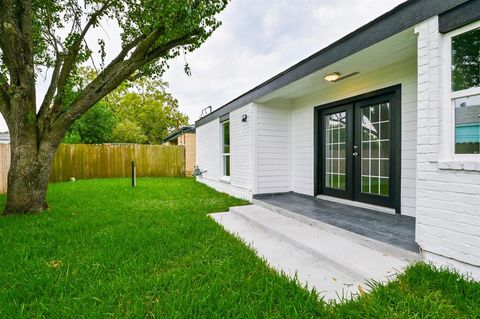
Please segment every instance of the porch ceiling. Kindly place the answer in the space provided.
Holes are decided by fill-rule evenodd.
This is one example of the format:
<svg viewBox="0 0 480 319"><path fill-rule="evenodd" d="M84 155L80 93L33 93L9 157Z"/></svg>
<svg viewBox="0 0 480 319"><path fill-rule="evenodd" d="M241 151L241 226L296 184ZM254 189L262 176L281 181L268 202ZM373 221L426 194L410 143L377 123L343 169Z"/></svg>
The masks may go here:
<svg viewBox="0 0 480 319"><path fill-rule="evenodd" d="M325 89L332 88L340 83L344 84L357 82L363 75L378 71L387 66L411 59L416 59L417 53L417 39L413 28L410 28L378 43L343 59L279 89L259 99L255 102L268 105L284 105L290 101L303 96ZM324 79L324 76L334 72L338 72L343 76L355 72L359 72L359 74L336 83L329 82Z"/></svg>

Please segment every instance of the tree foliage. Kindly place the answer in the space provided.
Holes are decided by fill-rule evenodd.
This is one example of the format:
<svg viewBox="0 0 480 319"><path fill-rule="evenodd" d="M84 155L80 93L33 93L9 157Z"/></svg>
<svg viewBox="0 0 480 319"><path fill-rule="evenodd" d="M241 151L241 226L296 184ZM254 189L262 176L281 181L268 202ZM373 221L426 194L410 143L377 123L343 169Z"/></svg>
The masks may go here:
<svg viewBox="0 0 480 319"><path fill-rule="evenodd" d="M127 83L121 86L105 99L115 113L119 122L120 127L116 127L113 142L131 142L131 135L125 135L126 141L119 133L127 127L133 128L136 123L135 130L140 129L141 135L137 134L137 141L144 139L144 143L155 144L160 144L170 131L177 129L188 124L188 117L178 110L178 101L170 94L166 90L167 85L164 82L145 78L141 78L132 83Z"/></svg>
<svg viewBox="0 0 480 319"><path fill-rule="evenodd" d="M123 82L141 77L159 77L166 68L168 60L181 54L191 52L200 46L220 25L215 16L226 7L228 0L0 0L0 112L4 117L11 133L12 159L9 177L6 213L37 212L46 209L46 193L50 168L56 149L73 123L92 107ZM48 69L50 76L50 83L37 112L36 81ZM80 67L88 64L95 66L97 75L80 87L78 71ZM109 28L103 26L108 24L119 28L121 47L110 59L105 48L113 47L112 40L119 34L113 34ZM188 64L184 69L189 72Z"/></svg>
<svg viewBox="0 0 480 319"><path fill-rule="evenodd" d="M71 124L91 107L119 85L126 79L144 76L160 76L167 66L167 61L183 53L193 51L205 41L220 24L215 17L227 4L227 0L87 0L80 1L64 0L1 0L0 5L0 86L2 90L0 97L0 109L11 130L14 125L10 119L10 111L18 106L9 105L10 96L23 86L29 86L30 92L35 90L35 78L43 71L50 69L52 73L51 83L38 113L30 122L38 127L37 132L58 130L60 134L52 135L64 135ZM68 94L78 81L77 70L88 61L99 61L98 74L73 97ZM120 27L122 48L111 61L106 61L105 49L108 45L110 37L102 25L107 21ZM22 83L21 77L30 74L32 82ZM35 104L18 107L29 108L29 113L35 113ZM96 29L101 31L92 33L97 38L95 43L87 36ZM63 136L56 136L56 142L60 141ZM98 47L97 52L91 47Z"/></svg>
<svg viewBox="0 0 480 319"><path fill-rule="evenodd" d="M112 141L119 143L135 143L140 144L147 143L148 139L139 124L135 122L128 119L119 122L115 127L112 133Z"/></svg>
<svg viewBox="0 0 480 319"><path fill-rule="evenodd" d="M74 122L64 139L65 143L84 143L88 144L105 143L138 143L161 144L169 132L188 124L188 117L178 110L178 102L167 90L167 83L144 77L131 81L125 81L121 85ZM95 76L95 71L91 68L80 68L78 74L78 80L68 95L75 96L85 83Z"/></svg>
<svg viewBox="0 0 480 319"><path fill-rule="evenodd" d="M452 87L453 91L463 90L480 86L480 29L475 29L452 38Z"/></svg>
<svg viewBox="0 0 480 319"><path fill-rule="evenodd" d="M101 101L86 112L83 116L76 120L70 128L64 139L64 143L70 143L74 144L78 143L95 144L107 143L112 142L112 133L117 124L118 120L114 113L105 102Z"/></svg>

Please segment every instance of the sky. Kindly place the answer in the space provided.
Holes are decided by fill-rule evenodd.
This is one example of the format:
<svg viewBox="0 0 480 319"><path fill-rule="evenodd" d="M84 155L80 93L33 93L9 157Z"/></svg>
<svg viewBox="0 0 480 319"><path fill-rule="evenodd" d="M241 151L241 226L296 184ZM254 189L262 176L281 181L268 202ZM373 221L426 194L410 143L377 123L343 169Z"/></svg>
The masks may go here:
<svg viewBox="0 0 480 319"><path fill-rule="evenodd" d="M165 74L163 79L169 83L169 92L178 99L180 110L188 115L192 124L199 118L202 109L210 105L215 109L227 103L254 87L372 20L403 2L402 0L233 0L219 16L222 25L200 48L193 52L169 62L170 67ZM120 38L110 36L109 54L113 56L120 46ZM38 80L38 100L43 97L48 81L48 75L46 80ZM191 76L187 76L184 72L185 59L191 68ZM0 115L0 132L8 130ZM107 24L102 32L117 29Z"/></svg>

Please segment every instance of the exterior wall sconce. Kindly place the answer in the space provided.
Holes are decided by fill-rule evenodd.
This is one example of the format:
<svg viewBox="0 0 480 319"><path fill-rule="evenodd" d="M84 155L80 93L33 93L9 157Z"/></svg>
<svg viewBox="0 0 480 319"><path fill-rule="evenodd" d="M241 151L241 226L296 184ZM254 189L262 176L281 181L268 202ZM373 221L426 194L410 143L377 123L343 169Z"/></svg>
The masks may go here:
<svg viewBox="0 0 480 319"><path fill-rule="evenodd" d="M242 117L241 121L243 122L247 122L247 118L248 118L247 114L243 114Z"/></svg>

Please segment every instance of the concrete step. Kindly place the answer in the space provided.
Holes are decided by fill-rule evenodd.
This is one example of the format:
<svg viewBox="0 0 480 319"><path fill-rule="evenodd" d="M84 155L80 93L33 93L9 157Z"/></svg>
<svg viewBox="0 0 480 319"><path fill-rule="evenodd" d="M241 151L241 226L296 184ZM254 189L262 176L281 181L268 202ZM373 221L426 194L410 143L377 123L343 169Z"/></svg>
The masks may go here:
<svg viewBox="0 0 480 319"><path fill-rule="evenodd" d="M299 220L257 205L230 207L230 212L214 214L210 215L228 231L236 235L252 246L261 257L265 258L270 265L290 276L297 274L298 278L302 283L322 293L326 300L339 299L357 294L360 285L364 290L368 290L368 282L372 280L382 282L391 279L408 265L410 261L415 260L417 256L413 253L401 254L395 254L396 250L382 251L383 246L370 245L381 249L375 249L357 240L357 237L320 225Z"/></svg>
<svg viewBox="0 0 480 319"><path fill-rule="evenodd" d="M295 219L301 222L321 229L328 232L342 236L362 245L373 249L388 255L391 255L408 260L417 260L421 259L420 254L416 252L409 251L393 245L371 238L331 225L285 209L277 206L272 205L263 201L253 200L254 205L260 206L290 218Z"/></svg>
<svg viewBox="0 0 480 319"><path fill-rule="evenodd" d="M368 288L361 279L345 273L336 268L336 266L323 258L316 257L277 236L273 235L241 216L237 214L229 212L224 213L217 213L209 215L220 224L229 232L237 236L256 251L257 255L265 259L268 264L279 272L283 273L291 278L296 277L302 285L309 289L315 288L318 293L327 301L336 300L342 300L359 294L359 286L368 291Z"/></svg>
<svg viewBox="0 0 480 319"><path fill-rule="evenodd" d="M279 214L266 208L255 205L231 207L229 212L241 216L250 222L277 236L312 255L331 261L337 267L346 273L349 272L354 276L367 280L383 281L389 276L395 273L395 269L400 270L410 261L402 256L396 256L391 253L383 252L363 245L350 238L342 235L329 232L312 224L307 224L298 220Z"/></svg>

